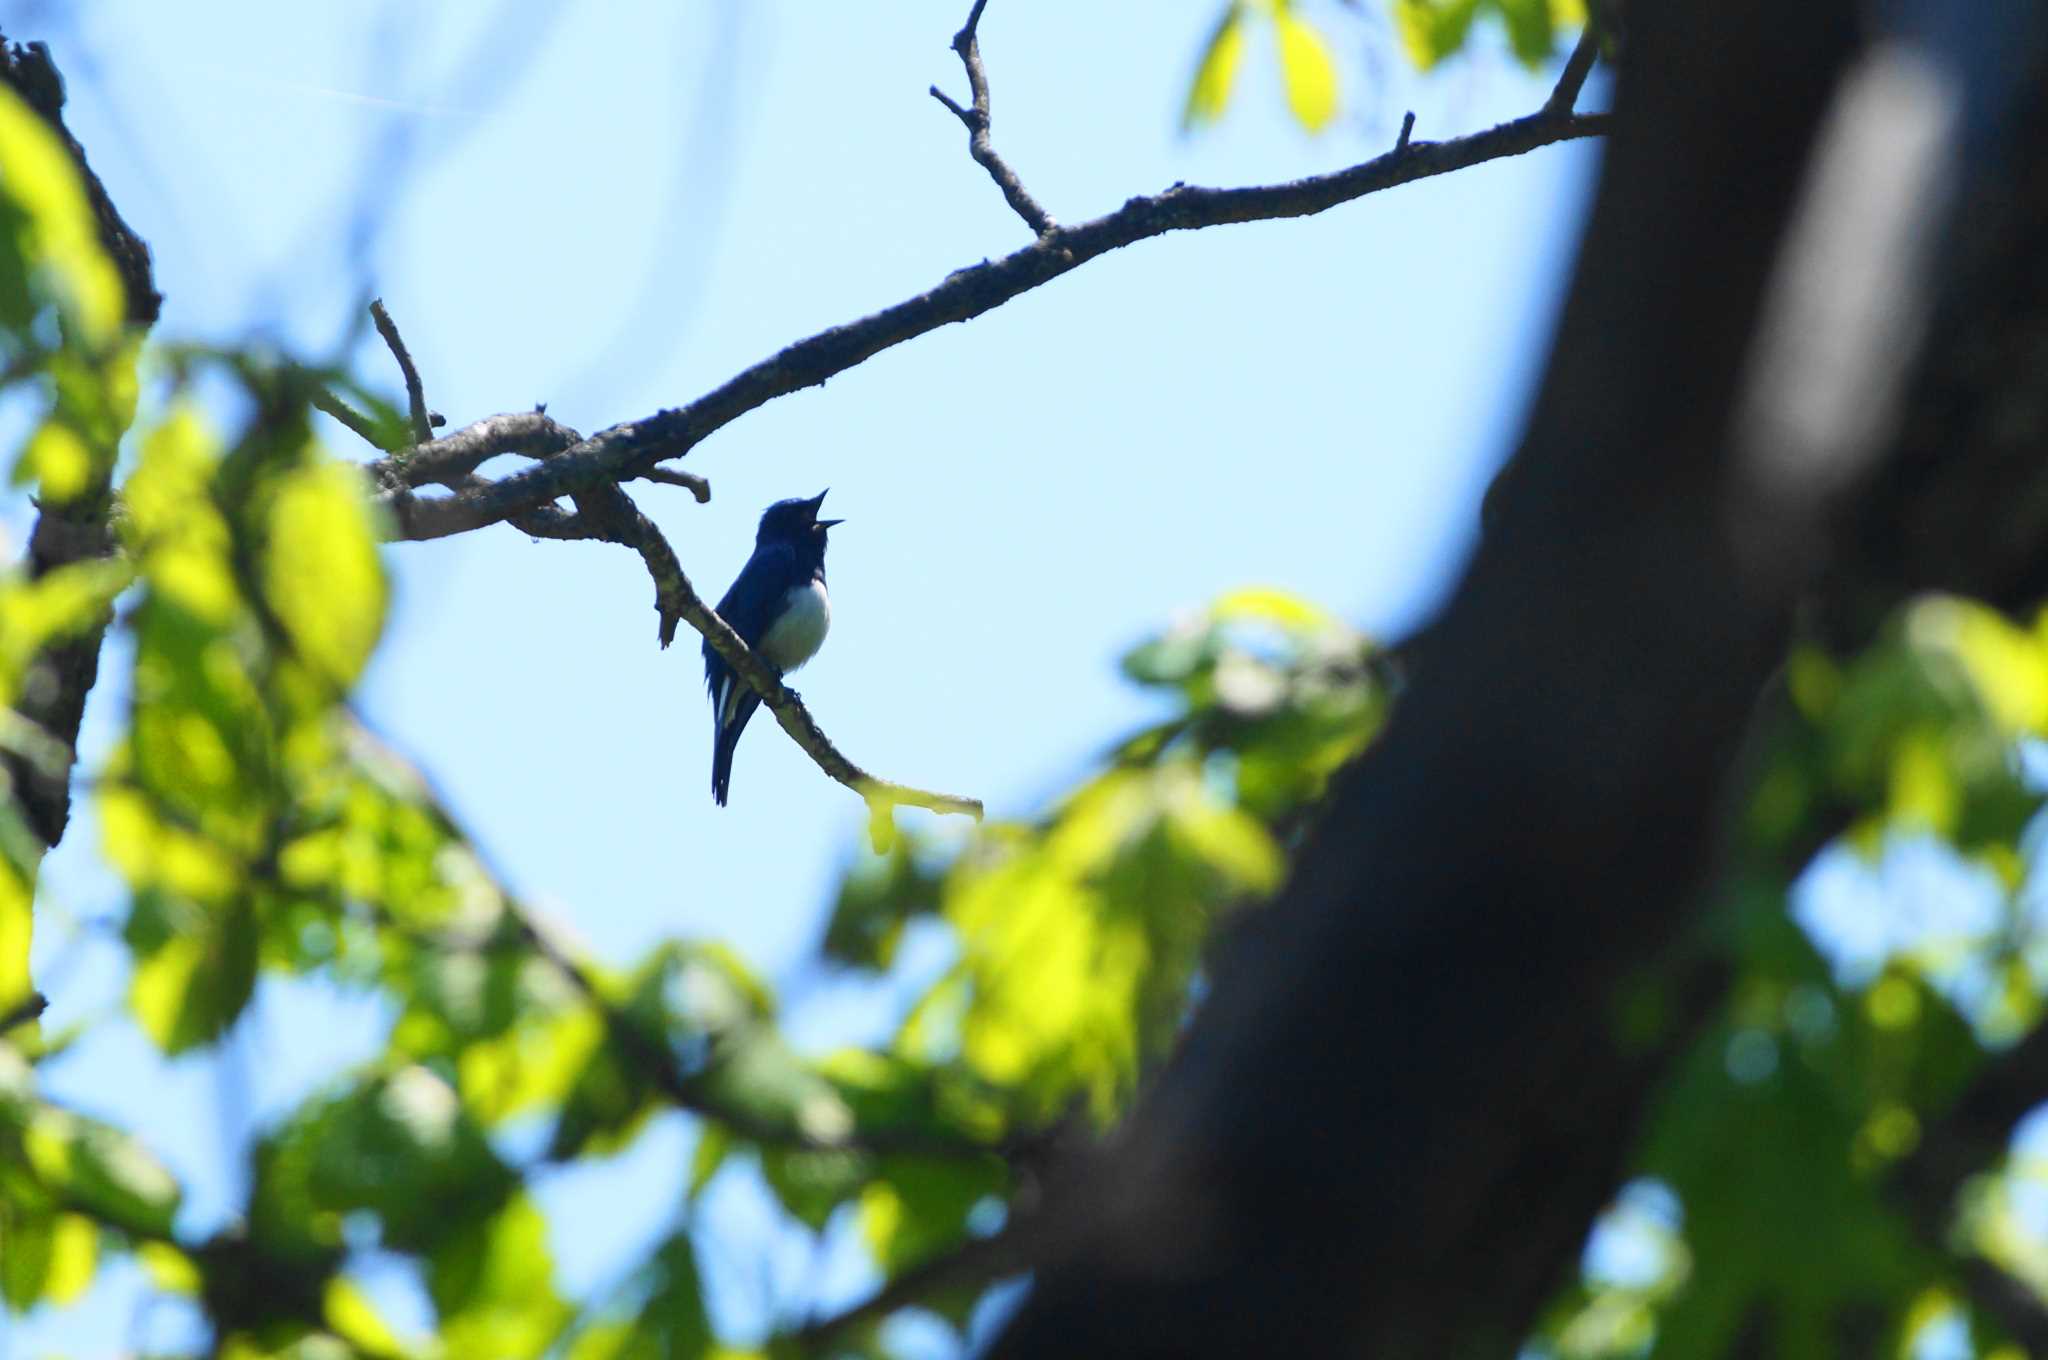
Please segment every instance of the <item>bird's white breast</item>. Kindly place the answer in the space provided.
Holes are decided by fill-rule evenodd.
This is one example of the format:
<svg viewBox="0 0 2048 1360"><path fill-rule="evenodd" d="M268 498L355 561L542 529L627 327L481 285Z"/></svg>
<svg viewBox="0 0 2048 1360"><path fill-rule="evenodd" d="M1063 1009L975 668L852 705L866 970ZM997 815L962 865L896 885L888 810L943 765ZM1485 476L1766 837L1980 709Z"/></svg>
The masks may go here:
<svg viewBox="0 0 2048 1360"><path fill-rule="evenodd" d="M793 671L813 657L822 644L830 625L829 598L823 582L814 579L787 592L779 616L763 636L757 649L764 658L783 672Z"/></svg>

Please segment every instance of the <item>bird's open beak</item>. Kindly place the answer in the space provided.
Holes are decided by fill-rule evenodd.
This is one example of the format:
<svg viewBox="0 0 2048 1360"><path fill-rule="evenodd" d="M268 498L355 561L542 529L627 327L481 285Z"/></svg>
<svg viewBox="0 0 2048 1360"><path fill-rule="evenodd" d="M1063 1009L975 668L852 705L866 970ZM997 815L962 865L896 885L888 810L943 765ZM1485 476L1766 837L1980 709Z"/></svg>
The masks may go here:
<svg viewBox="0 0 2048 1360"><path fill-rule="evenodd" d="M812 509L814 527L821 530L846 522L842 519L818 520L816 516L826 495L830 493L828 488L806 502Z"/></svg>

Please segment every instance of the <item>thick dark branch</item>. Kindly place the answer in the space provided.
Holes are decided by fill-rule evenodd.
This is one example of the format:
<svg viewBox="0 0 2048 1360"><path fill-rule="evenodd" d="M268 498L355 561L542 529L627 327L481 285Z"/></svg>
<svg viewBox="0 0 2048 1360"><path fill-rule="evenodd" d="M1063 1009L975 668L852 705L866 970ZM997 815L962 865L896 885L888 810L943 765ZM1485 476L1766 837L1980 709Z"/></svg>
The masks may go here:
<svg viewBox="0 0 2048 1360"><path fill-rule="evenodd" d="M44 42L9 45L0 37L0 79L26 101L64 143L80 175L98 225L100 243L111 258L124 286L127 323L146 328L155 325L163 299L155 289L151 254L146 243L121 216L87 158L85 151L63 122L62 109L66 98L63 83Z"/></svg>
<svg viewBox="0 0 2048 1360"><path fill-rule="evenodd" d="M1081 224L1059 227L1013 254L953 272L931 290L860 319L799 340L689 404L601 431L544 464L500 479L484 494L423 503L401 520L400 539L428 539L474 530L596 482L627 480L662 460L682 456L716 430L774 399L824 382L887 349L947 325L977 317L1112 250L1175 231L1313 215L1367 195L1558 143L1607 133L1612 123L1607 115L1556 116L1540 113L1444 142L1417 141L1344 170L1280 184L1225 189L1177 185L1157 195L1134 197L1114 212Z"/></svg>
<svg viewBox="0 0 2048 1360"><path fill-rule="evenodd" d="M1574 111L1578 97L1599 55L1599 42L1593 27L1589 25L1583 32L1568 59L1553 90L1544 107L1544 113L1554 116L1568 116Z"/></svg>
<svg viewBox="0 0 2048 1360"><path fill-rule="evenodd" d="M956 34L951 45L961 59L970 84L971 107L964 108L933 84L929 92L961 121L969 133L970 155L988 172L1013 210L1041 237L1056 229L1056 221L1025 191L1020 179L992 147L988 82L978 46L978 25L988 0L975 0L966 24Z"/></svg>
<svg viewBox="0 0 2048 1360"><path fill-rule="evenodd" d="M413 435L416 442L425 443L431 440L436 422L425 401L422 381L411 356L381 299L374 299L369 306L377 330L389 348L400 369L406 390Z"/></svg>
<svg viewBox="0 0 2048 1360"><path fill-rule="evenodd" d="M11 786L35 835L47 846L57 845L67 827L70 809L69 777L87 696L97 678L98 657L110 611L85 633L47 647L32 663L34 682L17 702L20 717L63 749L62 761L31 761L14 754L0 755L0 797ZM132 327L147 328L155 323L163 300L155 288L150 251L143 240L119 214L77 140L63 123L64 85L45 44L9 45L0 38L0 80L26 101L66 146L93 208L100 244L114 264L123 284L126 322ZM31 535L25 568L32 579L85 559L111 555L115 544L108 526L112 450L103 459L108 474L63 505L43 505Z"/></svg>

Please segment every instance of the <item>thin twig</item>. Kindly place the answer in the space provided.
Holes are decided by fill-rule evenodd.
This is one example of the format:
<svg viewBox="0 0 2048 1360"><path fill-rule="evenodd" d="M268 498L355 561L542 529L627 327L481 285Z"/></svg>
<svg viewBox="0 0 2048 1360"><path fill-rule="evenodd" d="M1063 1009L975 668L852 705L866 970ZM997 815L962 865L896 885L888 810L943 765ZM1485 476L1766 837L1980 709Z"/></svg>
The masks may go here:
<svg viewBox="0 0 2048 1360"><path fill-rule="evenodd" d="M406 390L413 434L416 443L425 444L433 438L433 417L426 404L422 382L413 360L381 299L374 299L369 306L377 330L391 351L400 369Z"/></svg>
<svg viewBox="0 0 2048 1360"><path fill-rule="evenodd" d="M929 290L858 320L816 333L751 366L696 401L598 432L543 464L498 480L484 490L419 504L403 522L398 538L424 540L471 531L506 518L520 508L550 501L594 482L629 479L657 462L681 456L712 433L773 399L820 384L886 349L948 325L978 316L1116 249L1176 231L1312 215L1371 194L1566 141L1603 135L1612 127L1611 114L1557 116L1541 112L1465 137L1412 144L1337 172L1273 185L1226 188L1177 185L1158 194L1133 198L1107 216L1056 229L1010 255L955 271Z"/></svg>
<svg viewBox="0 0 2048 1360"><path fill-rule="evenodd" d="M929 92L962 122L969 134L970 155L989 173L1011 207L1037 235L1042 237L1057 229L1056 221L1026 192L1018 176L992 147L989 88L978 45L978 25L988 0L975 0L965 25L955 34L951 45L961 59L970 84L972 107L964 108L933 84Z"/></svg>
<svg viewBox="0 0 2048 1360"><path fill-rule="evenodd" d="M1416 119L1416 114L1412 110L1405 113L1393 150L1396 154L1405 150L1410 144L1412 134Z"/></svg>
<svg viewBox="0 0 2048 1360"><path fill-rule="evenodd" d="M797 1355L821 1355L849 1332L944 1290L965 1285L981 1286L1032 1267L1037 1258L1030 1234L1031 1219L1016 1217L991 1236L970 1239L893 1277L861 1301L837 1313L813 1321L782 1338Z"/></svg>
<svg viewBox="0 0 2048 1360"><path fill-rule="evenodd" d="M1582 32L1561 73L1558 81L1544 107L1544 113L1554 116L1568 116L1573 113L1580 93L1599 55L1599 41L1593 26L1589 24Z"/></svg>

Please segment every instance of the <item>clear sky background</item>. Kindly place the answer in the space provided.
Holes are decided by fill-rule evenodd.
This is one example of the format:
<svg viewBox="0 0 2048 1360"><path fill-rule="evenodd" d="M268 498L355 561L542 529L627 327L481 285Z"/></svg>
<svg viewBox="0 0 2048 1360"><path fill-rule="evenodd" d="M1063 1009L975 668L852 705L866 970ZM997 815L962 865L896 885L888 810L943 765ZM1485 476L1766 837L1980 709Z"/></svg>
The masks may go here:
<svg viewBox="0 0 2048 1360"><path fill-rule="evenodd" d="M819 721L851 757L889 778L984 797L995 815L1029 815L1147 711L1114 670L1122 649L1227 588L1265 583L1304 593L1384 637L1401 634L1442 598L1470 542L1484 480L1511 442L1544 342L1597 149L1582 143L1449 175L1304 220L1185 233L1118 252L973 322L924 337L718 432L687 460L715 489L707 507L675 488L636 487L701 591L716 598L745 559L763 505L831 486L834 633L798 682ZM241 342L258 333L311 358L340 352L371 293L387 300L450 426L536 403L585 432L688 400L792 340L899 300L1028 239L926 86L966 94L949 42L965 3L587 0L583 3L0 0L7 37L48 39L70 81L70 121L122 210L155 249L165 337ZM671 935L726 938L793 999L795 1034L819 1047L883 1032L892 1004L809 967L833 883L860 846L862 807L765 720L740 745L729 809L708 797L709 726L694 636L658 651L651 586L637 558L613 545L540 543L504 526L449 541L392 547L396 611L363 697L369 719L433 773L510 884L607 959L624 964ZM1271 50L1255 42L1226 122L1192 139L1178 134L1179 101L1220 0L994 0L982 27L999 147L1052 214L1079 220L1176 181L1251 184L1334 168L1384 150L1410 107L1421 138L1469 132L1538 107L1554 73L1525 73L1483 32L1472 55L1425 79L1408 73L1382 20L1332 3L1311 9L1340 47L1346 109L1336 129L1309 139L1284 116ZM205 1232L242 1193L232 1147L377 1043L385 1017L362 1001L268 985L223 1059L161 1063L131 1025L106 1024L45 1072L54 1095L141 1131L189 1187L183 1226ZM670 1118L614 1164L543 1184L567 1287L606 1284L674 1215L691 1134ZM866 1281L845 1241L767 1240L769 1215L743 1185L715 1193L703 1219L717 1315L746 1329L811 1296L858 1297ZM118 893L94 865L97 832L86 818L48 865L37 957L55 1028L119 1008ZM191 1334L176 1307L136 1312L134 1272L118 1272L78 1309L0 1325L0 1357L108 1353ZM88 714L86 749L104 750L124 696L103 684ZM396 374L373 335L351 352L358 372L395 393ZM405 1278L390 1271L378 1296L417 1318ZM28 521L18 499L0 517L10 557Z"/></svg>

